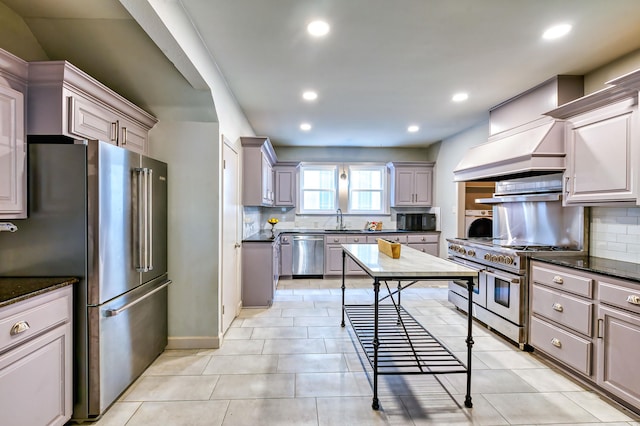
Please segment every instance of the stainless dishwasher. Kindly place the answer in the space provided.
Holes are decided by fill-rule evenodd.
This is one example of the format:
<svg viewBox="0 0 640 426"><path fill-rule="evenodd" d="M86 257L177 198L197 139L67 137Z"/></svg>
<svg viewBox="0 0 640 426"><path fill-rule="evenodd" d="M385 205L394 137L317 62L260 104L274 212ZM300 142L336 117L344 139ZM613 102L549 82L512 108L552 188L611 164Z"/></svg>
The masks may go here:
<svg viewBox="0 0 640 426"><path fill-rule="evenodd" d="M322 277L324 270L324 236L320 235L294 235L292 238L292 259L293 257L292 274L293 278L298 277L309 277L311 276Z"/></svg>

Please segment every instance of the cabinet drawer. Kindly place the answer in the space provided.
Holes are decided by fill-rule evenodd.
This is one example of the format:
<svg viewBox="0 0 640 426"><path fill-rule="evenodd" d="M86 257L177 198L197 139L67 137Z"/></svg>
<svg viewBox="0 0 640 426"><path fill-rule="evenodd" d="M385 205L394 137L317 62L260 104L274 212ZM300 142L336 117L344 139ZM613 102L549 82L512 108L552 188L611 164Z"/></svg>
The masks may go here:
<svg viewBox="0 0 640 426"><path fill-rule="evenodd" d="M389 235L388 235L385 237L384 238L391 241L396 242L403 244L406 244L407 242L407 235L393 234Z"/></svg>
<svg viewBox="0 0 640 426"><path fill-rule="evenodd" d="M326 235L325 238L325 243L328 244L346 244L347 242L347 237L343 235Z"/></svg>
<svg viewBox="0 0 640 426"><path fill-rule="evenodd" d="M548 268L535 264L532 268L532 281L547 285L551 287L583 296L589 298L593 298L593 280L588 278L573 274L568 270L561 268Z"/></svg>
<svg viewBox="0 0 640 426"><path fill-rule="evenodd" d="M598 288L599 298L601 302L618 307L636 313L640 313L640 285L635 287L631 286L627 286L623 283L598 281Z"/></svg>
<svg viewBox="0 0 640 426"><path fill-rule="evenodd" d="M532 288L532 309L533 313L538 314L578 332L588 336L592 338L593 310L594 305L592 302L581 300L557 291L552 290L540 285L534 284Z"/></svg>
<svg viewBox="0 0 640 426"><path fill-rule="evenodd" d="M592 376L592 357L593 343L532 316L530 328L530 343L535 347L582 373L588 376Z"/></svg>
<svg viewBox="0 0 640 426"><path fill-rule="evenodd" d="M437 243L438 241L438 235L436 234L431 234L413 235L409 234L411 235L407 235L407 241L409 244L416 243Z"/></svg>
<svg viewBox="0 0 640 426"><path fill-rule="evenodd" d="M0 311L0 352L15 345L59 324L70 322L71 300L71 288L56 291L32 298L9 306ZM21 327L25 331L20 331Z"/></svg>
<svg viewBox="0 0 640 426"><path fill-rule="evenodd" d="M346 242L349 244L355 244L366 243L366 236L364 235L356 235L352 236L346 236Z"/></svg>

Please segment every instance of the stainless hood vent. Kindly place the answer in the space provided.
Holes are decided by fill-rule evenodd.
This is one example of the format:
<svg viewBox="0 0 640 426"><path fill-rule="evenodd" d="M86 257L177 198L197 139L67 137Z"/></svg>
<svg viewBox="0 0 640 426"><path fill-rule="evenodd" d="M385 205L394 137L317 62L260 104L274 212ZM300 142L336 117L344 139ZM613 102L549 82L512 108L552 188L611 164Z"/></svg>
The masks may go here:
<svg viewBox="0 0 640 426"><path fill-rule="evenodd" d="M564 122L547 118L542 118L526 125L518 127L491 137L488 142L469 149L454 170L454 181L500 180L553 173L563 172L565 167Z"/></svg>

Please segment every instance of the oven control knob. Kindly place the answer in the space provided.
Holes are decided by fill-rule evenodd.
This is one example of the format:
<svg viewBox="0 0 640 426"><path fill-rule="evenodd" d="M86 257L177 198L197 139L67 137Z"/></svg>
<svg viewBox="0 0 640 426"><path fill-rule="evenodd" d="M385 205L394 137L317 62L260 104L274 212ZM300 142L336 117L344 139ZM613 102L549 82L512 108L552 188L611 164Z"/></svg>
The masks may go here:
<svg viewBox="0 0 640 426"><path fill-rule="evenodd" d="M461 247L459 251L462 255L466 255L467 253L466 249L462 247Z"/></svg>
<svg viewBox="0 0 640 426"><path fill-rule="evenodd" d="M508 265L512 265L514 263L514 259L511 257L507 256L505 259L505 263Z"/></svg>
<svg viewBox="0 0 640 426"><path fill-rule="evenodd" d="M491 256L491 261L493 262L497 262L498 258L498 256L494 254L492 255Z"/></svg>
<svg viewBox="0 0 640 426"><path fill-rule="evenodd" d="M491 259L491 255L488 253L484 255L484 259L486 260L490 260Z"/></svg>
<svg viewBox="0 0 640 426"><path fill-rule="evenodd" d="M474 250L468 250L467 253L469 256L474 257L475 257L475 253L476 254Z"/></svg>
<svg viewBox="0 0 640 426"><path fill-rule="evenodd" d="M505 256L503 255L499 255L498 258L498 262L501 263L505 263Z"/></svg>

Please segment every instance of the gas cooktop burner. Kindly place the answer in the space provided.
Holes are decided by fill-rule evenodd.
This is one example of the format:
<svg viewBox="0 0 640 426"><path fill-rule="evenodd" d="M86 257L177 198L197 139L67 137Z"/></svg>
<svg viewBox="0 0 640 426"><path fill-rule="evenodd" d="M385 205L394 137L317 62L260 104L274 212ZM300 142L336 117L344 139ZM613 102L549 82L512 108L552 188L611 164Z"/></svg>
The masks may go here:
<svg viewBox="0 0 640 426"><path fill-rule="evenodd" d="M558 251L575 251L576 249L560 246L555 246L551 245L519 240L515 239L511 240L504 239L484 238L456 238L456 243L464 245L465 243L472 244L477 244L498 250L501 249L523 252Z"/></svg>

